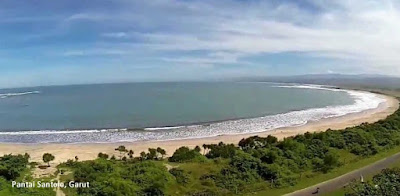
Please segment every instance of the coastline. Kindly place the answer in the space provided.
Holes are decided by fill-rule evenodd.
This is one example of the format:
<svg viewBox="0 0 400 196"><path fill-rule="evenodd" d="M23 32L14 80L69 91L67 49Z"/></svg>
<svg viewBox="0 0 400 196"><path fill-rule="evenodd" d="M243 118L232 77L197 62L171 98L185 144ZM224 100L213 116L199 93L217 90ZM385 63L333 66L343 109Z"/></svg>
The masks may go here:
<svg viewBox="0 0 400 196"><path fill-rule="evenodd" d="M192 148L198 145L217 143L221 142L237 144L241 139L256 135L264 137L268 135L273 135L279 139L309 132L317 132L324 131L328 129L341 129L358 125L365 122L372 123L383 119L397 110L399 106L399 101L395 98L390 96L377 94L386 100L376 108L357 113L353 113L342 116L328 118L317 121L309 122L301 126L280 128L273 130L255 133L251 133L231 135L223 135L211 137L184 139L160 141L145 141L127 142L105 143L70 143L28 144L0 143L0 155L7 154L21 154L28 153L31 157L31 161L42 162L42 155L45 153L52 153L55 157L53 164L57 164L78 156L79 160L88 160L95 159L99 152L118 155L113 149L120 145L124 145L129 149L133 149L136 156L142 151L147 151L148 148L155 148L160 147L166 149L167 156L171 156L176 149L182 146L187 146Z"/></svg>

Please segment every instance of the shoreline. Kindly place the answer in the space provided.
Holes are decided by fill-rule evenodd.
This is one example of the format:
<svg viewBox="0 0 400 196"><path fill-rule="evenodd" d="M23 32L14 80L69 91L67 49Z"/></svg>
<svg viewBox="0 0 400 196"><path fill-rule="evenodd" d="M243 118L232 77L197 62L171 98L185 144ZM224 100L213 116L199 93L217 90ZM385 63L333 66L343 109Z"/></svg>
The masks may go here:
<svg viewBox="0 0 400 196"><path fill-rule="evenodd" d="M220 142L237 144L241 139L257 135L263 137L272 135L280 139L287 137L293 136L307 132L320 132L329 129L341 129L358 125L366 122L371 123L384 119L396 111L399 107L399 102L396 98L386 95L376 94L386 100L376 108L356 113L347 114L342 116L323 119L316 121L311 121L299 126L279 128L278 129L254 133L236 134L222 135L209 137L155 141L116 142L108 143L47 143L37 144L7 143L0 143L0 156L6 154L21 154L28 153L31 157L31 161L42 162L42 155L45 153L52 153L55 157L53 164L61 163L78 156L79 160L88 160L95 159L100 151L110 155L114 154L118 154L113 150L120 145L125 145L127 149L131 149L135 152L134 156L137 156L140 152L145 151L149 148L155 148L160 147L166 149L167 156L171 156L176 149L182 146L187 146L192 148L198 145L218 143Z"/></svg>

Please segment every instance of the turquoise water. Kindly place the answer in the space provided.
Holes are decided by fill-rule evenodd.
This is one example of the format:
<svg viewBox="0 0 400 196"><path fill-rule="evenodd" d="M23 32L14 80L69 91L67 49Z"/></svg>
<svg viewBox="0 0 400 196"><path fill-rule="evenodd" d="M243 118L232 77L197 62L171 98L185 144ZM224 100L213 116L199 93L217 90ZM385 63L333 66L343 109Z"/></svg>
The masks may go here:
<svg viewBox="0 0 400 196"><path fill-rule="evenodd" d="M350 96L344 92L321 91L310 89L300 89L278 88L266 83L136 83L132 84L115 84L45 87L26 89L9 89L0 93L40 91L40 93L6 97L0 100L0 130L49 130L107 128L137 128L167 126L253 117L277 114L297 110L335 105L349 104L353 102Z"/></svg>
<svg viewBox="0 0 400 196"><path fill-rule="evenodd" d="M281 118L277 115L295 111L304 111L316 108L348 106L355 103L355 97L345 91L339 91L311 88L291 88L269 83L250 83L217 82L213 83L140 83L61 86L0 90L0 142L94 142L132 140L173 139L183 137L195 137L208 136L218 133L238 133L252 131L253 125L258 125L264 128L292 125L298 124L308 120L315 120L340 113L341 109L334 112L326 112L330 110L312 111L304 113L290 113L291 117ZM246 127L236 129L232 128L232 123L239 123L239 121L229 121L229 126L225 123L210 123L235 119L247 119L255 118L258 122L242 121L240 125L247 123ZM167 128L162 127L188 125L202 125ZM269 117L261 121L258 117ZM159 129L137 129L160 127ZM113 128L118 128L118 130L109 130Z"/></svg>

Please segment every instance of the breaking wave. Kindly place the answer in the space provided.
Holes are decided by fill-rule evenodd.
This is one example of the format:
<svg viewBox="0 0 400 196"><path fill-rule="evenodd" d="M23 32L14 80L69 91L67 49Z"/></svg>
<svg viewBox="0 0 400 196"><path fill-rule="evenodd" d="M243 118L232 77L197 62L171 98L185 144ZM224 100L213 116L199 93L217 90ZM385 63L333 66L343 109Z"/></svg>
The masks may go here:
<svg viewBox="0 0 400 196"><path fill-rule="evenodd" d="M223 121L207 124L183 126L146 128L139 131L132 129L104 129L82 130L66 130L60 131L54 130L32 131L8 132L0 132L0 142L12 142L16 143L20 142L29 143L75 143L98 142L113 142L136 141L172 140L188 138L196 138L209 137L221 135L228 135L250 133L254 133L273 130L284 127L290 127L302 125L312 121L316 121L327 118L343 116L347 114L356 113L371 109L377 108L381 103L385 102L385 99L376 94L362 91L347 90L316 85L279 85L274 88L295 88L312 89L330 91L340 91L348 93L354 100L353 104L337 106L332 106L295 111L281 114L253 118Z"/></svg>
<svg viewBox="0 0 400 196"><path fill-rule="evenodd" d="M0 99L8 98L11 97L16 96L20 96L32 94L40 94L40 91L30 91L26 92L12 93L6 93L0 94Z"/></svg>
<svg viewBox="0 0 400 196"><path fill-rule="evenodd" d="M169 126L165 127L158 127L150 128L146 128L143 130L150 131L165 130L169 130L182 128L185 126Z"/></svg>

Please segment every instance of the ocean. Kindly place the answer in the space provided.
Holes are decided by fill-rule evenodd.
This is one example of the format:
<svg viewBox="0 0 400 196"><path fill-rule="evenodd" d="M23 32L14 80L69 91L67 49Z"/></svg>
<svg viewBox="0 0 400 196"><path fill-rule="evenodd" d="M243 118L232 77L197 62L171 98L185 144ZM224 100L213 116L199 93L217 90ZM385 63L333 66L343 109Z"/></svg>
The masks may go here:
<svg viewBox="0 0 400 196"><path fill-rule="evenodd" d="M38 87L0 90L0 142L25 143L70 143L93 142L110 142L156 140L167 140L216 136L223 134L231 134L250 133L270 130L282 127L296 126L325 118L344 115L378 107L384 100L371 93L346 90L313 85L283 84L255 82L190 82L172 83L138 83L81 85Z"/></svg>

